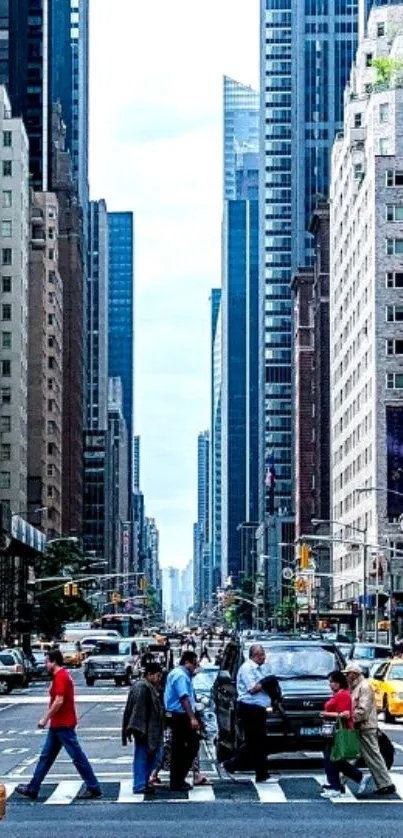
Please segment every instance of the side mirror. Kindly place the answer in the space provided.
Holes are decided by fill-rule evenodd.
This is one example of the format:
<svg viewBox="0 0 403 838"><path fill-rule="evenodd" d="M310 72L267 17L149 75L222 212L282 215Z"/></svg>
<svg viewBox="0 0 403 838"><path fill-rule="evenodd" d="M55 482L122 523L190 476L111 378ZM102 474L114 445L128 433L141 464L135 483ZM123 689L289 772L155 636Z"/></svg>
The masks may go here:
<svg viewBox="0 0 403 838"><path fill-rule="evenodd" d="M216 682L217 687L225 686L226 685L233 684L233 680L229 672L224 670L222 670L218 673L215 684Z"/></svg>

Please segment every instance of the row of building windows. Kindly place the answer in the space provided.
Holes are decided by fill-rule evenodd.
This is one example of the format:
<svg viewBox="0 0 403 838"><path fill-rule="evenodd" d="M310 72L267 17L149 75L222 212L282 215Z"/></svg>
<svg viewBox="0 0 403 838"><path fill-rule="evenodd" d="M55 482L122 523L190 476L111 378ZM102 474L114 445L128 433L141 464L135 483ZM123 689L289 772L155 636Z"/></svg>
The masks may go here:
<svg viewBox="0 0 403 838"><path fill-rule="evenodd" d="M369 380L362 388L353 402L335 424L334 431L335 435L340 434L347 428L352 419L372 397L373 389L372 384L372 380Z"/></svg>
<svg viewBox="0 0 403 838"><path fill-rule="evenodd" d="M338 448L335 452L333 458L334 466L336 466L343 461L346 456L353 450L363 437L364 438L369 433L372 428L372 413L368 413L352 432Z"/></svg>

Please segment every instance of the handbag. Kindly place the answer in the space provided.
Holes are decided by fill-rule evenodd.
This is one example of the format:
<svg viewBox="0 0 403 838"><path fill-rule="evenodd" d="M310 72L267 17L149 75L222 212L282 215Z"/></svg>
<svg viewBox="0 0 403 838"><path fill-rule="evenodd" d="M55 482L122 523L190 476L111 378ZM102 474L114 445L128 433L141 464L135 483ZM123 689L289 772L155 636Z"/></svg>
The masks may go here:
<svg viewBox="0 0 403 838"><path fill-rule="evenodd" d="M354 729L349 729L341 719L337 719L333 743L330 754L330 761L337 762L343 760L352 760L356 759L360 756L361 752L358 732Z"/></svg>

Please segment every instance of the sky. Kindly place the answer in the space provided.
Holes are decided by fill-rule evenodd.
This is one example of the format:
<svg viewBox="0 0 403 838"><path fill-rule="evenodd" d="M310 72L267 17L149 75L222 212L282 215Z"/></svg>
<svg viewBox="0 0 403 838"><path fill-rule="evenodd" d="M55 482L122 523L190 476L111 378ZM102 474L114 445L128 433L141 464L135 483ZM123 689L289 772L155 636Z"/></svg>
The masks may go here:
<svg viewBox="0 0 403 838"><path fill-rule="evenodd" d="M221 285L222 150L222 79L224 74L257 89L259 70L259 0L143 0L91 0L90 41L90 186L92 199L106 198L109 211L133 210L135 217L135 432L141 435L141 480L148 515L155 518L160 531L160 564L184 566L193 554L193 523L197 517L197 434L209 427L210 393L210 290Z"/></svg>

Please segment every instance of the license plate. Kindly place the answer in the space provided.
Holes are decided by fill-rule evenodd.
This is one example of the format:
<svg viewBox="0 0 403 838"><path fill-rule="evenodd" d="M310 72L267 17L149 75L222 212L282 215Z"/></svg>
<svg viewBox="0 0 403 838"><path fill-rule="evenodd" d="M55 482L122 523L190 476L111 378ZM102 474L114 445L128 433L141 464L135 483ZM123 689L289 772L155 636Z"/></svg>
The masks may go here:
<svg viewBox="0 0 403 838"><path fill-rule="evenodd" d="M300 735L303 736L320 736L322 732L322 727L304 727L300 729Z"/></svg>

